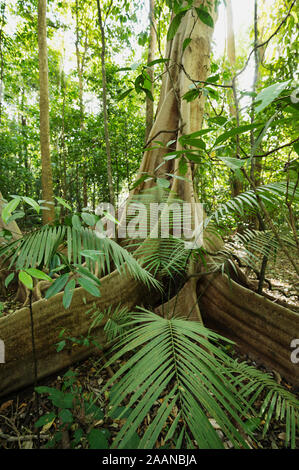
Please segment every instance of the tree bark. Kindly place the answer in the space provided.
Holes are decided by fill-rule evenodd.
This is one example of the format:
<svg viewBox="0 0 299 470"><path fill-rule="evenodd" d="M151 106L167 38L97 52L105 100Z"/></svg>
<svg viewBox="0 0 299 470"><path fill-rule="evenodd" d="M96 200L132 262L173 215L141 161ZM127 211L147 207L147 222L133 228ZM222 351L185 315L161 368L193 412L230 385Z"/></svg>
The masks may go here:
<svg viewBox="0 0 299 470"><path fill-rule="evenodd" d="M101 35L102 46L101 51L102 82L103 92L103 107L104 123L105 139L107 159L107 171L109 194L110 204L114 205L115 201L115 197L113 184L112 171L111 150L109 132L108 122L107 101L107 87L106 70L105 61L106 47L105 34L104 27L102 19L102 12L100 2L100 0L97 0L98 13L98 17Z"/></svg>
<svg viewBox="0 0 299 470"><path fill-rule="evenodd" d="M150 24L149 48L148 53L148 59L147 63L150 64L154 60L157 41L156 34L156 24L154 12L155 6L155 0L149 0L150 10L149 16ZM146 97L146 129L145 142L147 142L149 137L150 132L154 121L154 102L148 97ZM153 83L154 77L154 71L152 67L147 69L147 73L152 81L152 93L153 95L154 87Z"/></svg>
<svg viewBox="0 0 299 470"><path fill-rule="evenodd" d="M234 76L236 71L236 53L235 38L233 16L233 12L232 7L231 0L227 0L226 3L227 29L227 53L232 75ZM235 82L234 79L231 83L233 90L229 90L229 107L230 113L232 117L236 118L237 127L239 124L239 105ZM242 184L239 178L233 173L231 178L232 190L232 197L238 196L242 191ZM240 148L239 137L237 134L236 139L236 158L238 158L240 154Z"/></svg>
<svg viewBox="0 0 299 470"><path fill-rule="evenodd" d="M41 151L42 173L42 197L46 202L43 204L50 210L43 210L43 224L53 223L54 219L53 191L52 170L51 164L50 145L49 107L48 73L47 33L46 26L46 20L47 0L38 0L38 36L39 58L39 72L40 94L40 141Z"/></svg>

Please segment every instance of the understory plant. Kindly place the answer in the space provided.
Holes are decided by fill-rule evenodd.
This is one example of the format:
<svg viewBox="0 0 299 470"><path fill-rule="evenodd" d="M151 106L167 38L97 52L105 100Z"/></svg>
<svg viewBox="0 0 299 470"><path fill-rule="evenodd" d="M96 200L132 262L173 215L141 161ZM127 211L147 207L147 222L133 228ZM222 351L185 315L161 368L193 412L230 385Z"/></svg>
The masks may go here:
<svg viewBox="0 0 299 470"><path fill-rule="evenodd" d="M116 413L125 422L112 443L112 448L126 448L133 445L139 448L154 448L158 442L168 448L224 448L226 439L234 448L253 448L256 430L263 426L263 433L267 433L272 418L285 422L286 430L285 446L295 447L299 408L297 398L274 381L271 376L243 363L234 360L223 350L223 343L232 343L198 322L192 322L185 318L177 318L171 310L162 317L142 307L132 313L121 305L103 312L92 311L91 329L106 318L105 332L111 344L110 358L104 366L119 365L118 370L104 386L100 393L109 392L110 408L108 417ZM46 293L46 299L64 289L64 308L70 308L73 290L77 284L96 297L100 294L100 282L98 277L116 268L124 275L128 275L149 286L161 289L164 278L184 275L189 259L204 260L207 253L203 248L189 251L180 240L175 238L150 240L137 244L137 249L133 254L109 238L98 238L91 227L97 222L93 215L73 216L71 226L44 227L4 245L0 254L10 261L9 267L31 276L43 269L48 272L47 279L52 281ZM89 446L108 446L109 435L95 426L75 426L86 404L80 397L82 390L74 385L73 376L67 376L62 391L40 386L36 389L38 393L47 393L54 408L53 412L37 422L38 427L48 426L51 420L58 420L59 426L51 445L59 444L64 431L76 430L71 444L75 447L83 440ZM103 410L92 408L99 396L91 401L92 411L103 417ZM254 239L248 234L242 238L245 244ZM266 246L263 238L261 245Z"/></svg>

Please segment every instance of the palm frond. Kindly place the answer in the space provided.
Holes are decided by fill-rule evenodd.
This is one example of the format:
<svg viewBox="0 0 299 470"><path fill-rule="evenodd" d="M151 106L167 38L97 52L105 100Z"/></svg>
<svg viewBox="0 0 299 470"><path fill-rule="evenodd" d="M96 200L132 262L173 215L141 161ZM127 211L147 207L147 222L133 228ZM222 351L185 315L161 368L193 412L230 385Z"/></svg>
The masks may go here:
<svg viewBox="0 0 299 470"><path fill-rule="evenodd" d="M290 392L280 385L269 375L244 362L239 362L235 360L230 360L227 365L227 372L232 374L231 379L231 383L238 388L238 393L242 398L248 402L248 407L253 406L257 399L259 399L264 395L260 409L259 417L264 420L263 435L267 433L272 418L285 423L286 431L285 445L288 446L290 444L292 449L296 447L296 434L299 430L299 400Z"/></svg>
<svg viewBox="0 0 299 470"><path fill-rule="evenodd" d="M49 269L54 256L57 255L69 265L80 265L85 262L90 272L95 273L97 262L99 267L99 273L101 276L108 274L115 268L123 275L129 275L150 287L160 288L160 284L154 277L154 276L143 268L138 260L124 248L117 244L114 240L107 238L99 238L94 230L82 227L79 229L74 227L64 226L53 227L51 226L45 226L40 229L28 234L16 241L3 245L0 249L0 256L6 260L10 260L9 268L23 269L31 267L37 267ZM67 254L65 257L61 249L66 246L67 250Z"/></svg>
<svg viewBox="0 0 299 470"><path fill-rule="evenodd" d="M248 190L222 204L209 216L208 220L213 219L218 223L221 218L227 215L236 214L244 216L245 212L254 213L257 211L259 206L255 192L252 190ZM275 182L267 185L263 185L256 188L256 191L262 201L274 208L279 206L286 195L288 193L292 195L295 201L299 201L299 190L294 183L290 182L288 185L286 182Z"/></svg>
<svg viewBox="0 0 299 470"><path fill-rule="evenodd" d="M210 422L208 416L215 419L224 433L237 448L249 446L238 429L242 429L242 403L219 366L224 360L224 353L215 344L221 337L197 323L175 318L168 320L141 308L140 312L132 314L130 332L119 342L109 363L113 363L129 353L134 353L107 384L104 389L115 383L111 392L111 413L118 409L123 400L128 400L127 408L133 408L113 443L113 447L123 448L138 429L149 412L155 410L155 417L144 433L138 448L153 448L156 441L162 430L171 423L167 437L182 444L193 439L199 448L223 448L223 443ZM177 420L177 413L181 415Z"/></svg>
<svg viewBox="0 0 299 470"><path fill-rule="evenodd" d="M119 338L126 333L128 329L128 325L131 319L131 314L128 308L123 306L120 304L113 309L111 305L103 311L98 310L97 308L93 308L86 313L91 315L92 322L89 328L89 334L96 327L102 323L106 319L104 329L108 342L112 342L114 339Z"/></svg>

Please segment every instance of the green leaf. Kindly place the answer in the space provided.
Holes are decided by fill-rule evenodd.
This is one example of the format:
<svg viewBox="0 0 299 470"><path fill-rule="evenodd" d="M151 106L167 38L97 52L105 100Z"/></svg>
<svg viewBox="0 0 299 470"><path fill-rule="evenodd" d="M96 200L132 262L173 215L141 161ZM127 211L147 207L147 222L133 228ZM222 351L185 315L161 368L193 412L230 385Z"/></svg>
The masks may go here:
<svg viewBox="0 0 299 470"><path fill-rule="evenodd" d="M63 350L66 344L66 340L63 340L58 343L57 344L56 352L59 352Z"/></svg>
<svg viewBox="0 0 299 470"><path fill-rule="evenodd" d="M94 420L99 420L104 419L104 414L102 410L97 406L95 404L84 401L84 405L85 415L87 416L91 414Z"/></svg>
<svg viewBox="0 0 299 470"><path fill-rule="evenodd" d="M213 19L209 13L205 10L202 8L195 8L196 11L199 18L203 23L212 28L214 27L214 23Z"/></svg>
<svg viewBox="0 0 299 470"><path fill-rule="evenodd" d="M73 227L77 230L81 230L81 223L80 219L78 215L73 215L72 219L72 223Z"/></svg>
<svg viewBox="0 0 299 470"><path fill-rule="evenodd" d="M219 81L220 77L220 74L216 74L216 75L209 77L206 81L206 82L211 83L217 83L215 82Z"/></svg>
<svg viewBox="0 0 299 470"><path fill-rule="evenodd" d="M7 288L10 283L13 279L14 277L14 273L12 273L8 275L5 279L5 287Z"/></svg>
<svg viewBox="0 0 299 470"><path fill-rule="evenodd" d="M191 38L186 38L183 43L183 51L185 51L187 47L188 47L192 40Z"/></svg>
<svg viewBox="0 0 299 470"><path fill-rule="evenodd" d="M194 100L200 96L201 92L201 90L197 89L193 89L191 90L190 90L183 95L183 99L188 102L190 102Z"/></svg>
<svg viewBox="0 0 299 470"><path fill-rule="evenodd" d="M10 218L12 212L16 209L19 204L21 200L21 198L19 197L13 199L5 205L2 211L2 218L5 224L8 223L8 219Z"/></svg>
<svg viewBox="0 0 299 470"><path fill-rule="evenodd" d="M63 424L71 424L73 421L73 416L70 410L68 409L62 409L59 414L59 418L60 418Z"/></svg>
<svg viewBox="0 0 299 470"><path fill-rule="evenodd" d="M65 274L64 274L55 280L54 282L49 288L46 292L45 296L46 300L55 295L63 289L69 278L70 274L71 273L67 273Z"/></svg>
<svg viewBox="0 0 299 470"><path fill-rule="evenodd" d="M217 116L215 117L209 118L209 120L208 121L216 124L220 126L222 126L227 122L227 118L226 118L222 116Z"/></svg>
<svg viewBox="0 0 299 470"><path fill-rule="evenodd" d="M275 100L289 84L291 80L286 80L288 81L280 82L276 83L268 87L263 89L257 96L255 100L255 104L256 103L260 101L262 102L257 106L255 110L257 114L261 112L261 111Z"/></svg>
<svg viewBox="0 0 299 470"><path fill-rule="evenodd" d="M166 179L162 178L157 178L157 185L164 188L168 188L170 186L170 182Z"/></svg>
<svg viewBox="0 0 299 470"><path fill-rule="evenodd" d="M181 176L185 176L188 170L188 165L186 159L183 157L182 157L179 162L179 173Z"/></svg>
<svg viewBox="0 0 299 470"><path fill-rule="evenodd" d="M59 390L55 390L55 391L51 393L49 397L53 404L55 406L59 408L65 409L69 409L73 408L74 400L75 396L71 393L63 393L63 392Z"/></svg>
<svg viewBox="0 0 299 470"><path fill-rule="evenodd" d="M108 449L108 443L107 439L103 430L96 429L92 429L89 433L87 437L89 444L90 449Z"/></svg>
<svg viewBox="0 0 299 470"><path fill-rule="evenodd" d="M31 198L29 197L23 197L23 200L29 205L34 208L37 213L39 214L41 208L38 203Z"/></svg>
<svg viewBox="0 0 299 470"><path fill-rule="evenodd" d="M71 211L72 211L72 207L63 199L60 197L55 197L56 200L62 205Z"/></svg>
<svg viewBox="0 0 299 470"><path fill-rule="evenodd" d="M78 278L77 280L80 285L88 292L92 295L96 297L100 297L101 295L99 289L95 286L94 282L91 281L84 278Z"/></svg>
<svg viewBox="0 0 299 470"><path fill-rule="evenodd" d="M185 15L187 11L183 11L179 13L173 18L173 19L170 25L167 35L167 39L168 41L174 38L175 35L181 23L182 19Z"/></svg>
<svg viewBox="0 0 299 470"><path fill-rule="evenodd" d="M252 123L254 124L243 125L232 129L222 134L216 139L215 144L216 145L225 141L229 138L233 136L241 134L253 129L260 127L264 126L263 125L262 123Z"/></svg>
<svg viewBox="0 0 299 470"><path fill-rule="evenodd" d="M122 93L118 96L117 101L120 101L124 99L132 92L134 88L131 88Z"/></svg>
<svg viewBox="0 0 299 470"><path fill-rule="evenodd" d="M35 391L40 394L47 393L47 394L51 394L56 391L56 389L52 387L44 386L37 386L39 387L35 387Z"/></svg>
<svg viewBox="0 0 299 470"><path fill-rule="evenodd" d="M99 257L103 253L97 250L83 250L79 253L84 257L92 259L94 261L99 261Z"/></svg>
<svg viewBox="0 0 299 470"><path fill-rule="evenodd" d="M147 174L145 174L143 175L134 182L131 188L132 189L134 189L141 184L151 176Z"/></svg>
<svg viewBox="0 0 299 470"><path fill-rule="evenodd" d="M25 286L26 287L31 290L33 287L33 280L31 276L24 271L20 271L19 274L19 279Z"/></svg>
<svg viewBox="0 0 299 470"><path fill-rule="evenodd" d="M88 213L84 212L80 214L83 220L86 224L90 226L94 226L96 222L96 218L95 215Z"/></svg>
<svg viewBox="0 0 299 470"><path fill-rule="evenodd" d="M200 148L201 149L205 150L206 146L205 142L201 139L198 139L194 138L190 135L185 135L179 138L179 142L184 146L185 145L189 145L192 147Z"/></svg>
<svg viewBox="0 0 299 470"><path fill-rule="evenodd" d="M53 279L46 274L42 271L34 268L27 268L29 269L25 269L26 273L35 278L48 281L51 282L53 282Z"/></svg>
<svg viewBox="0 0 299 470"><path fill-rule="evenodd" d="M162 59L156 59L147 64L147 67L151 67L157 64L164 63L168 62L170 59L166 59L160 58Z"/></svg>
<svg viewBox="0 0 299 470"><path fill-rule="evenodd" d="M98 285L102 284L101 283L100 279L98 278L91 272L86 268L80 265L76 265L77 268L78 266L78 272L85 277L90 278L88 279L94 280L92 281Z"/></svg>
<svg viewBox="0 0 299 470"><path fill-rule="evenodd" d="M73 445L77 445L80 441L84 434L83 430L80 428L78 428L74 433L74 438L72 442Z"/></svg>
<svg viewBox="0 0 299 470"><path fill-rule="evenodd" d="M293 146L294 149L298 156L299 154L299 142L296 142Z"/></svg>
<svg viewBox="0 0 299 470"><path fill-rule="evenodd" d="M235 170L242 168L246 162L245 158L244 160L242 160L237 158L227 157L219 157L219 159L225 163L230 169Z"/></svg>
<svg viewBox="0 0 299 470"><path fill-rule="evenodd" d="M255 418L251 418L247 420L244 424L245 429L248 434L250 434L256 430L260 424L261 420L262 419L257 417Z"/></svg>
<svg viewBox="0 0 299 470"><path fill-rule="evenodd" d="M48 424L56 418L56 416L55 412L52 412L48 413L39 418L37 422L33 425L38 428L38 427L42 427Z"/></svg>
<svg viewBox="0 0 299 470"><path fill-rule="evenodd" d="M71 303L73 295L74 290L76 285L76 281L73 279L67 283L65 287L63 298L63 305L65 309L68 309Z"/></svg>

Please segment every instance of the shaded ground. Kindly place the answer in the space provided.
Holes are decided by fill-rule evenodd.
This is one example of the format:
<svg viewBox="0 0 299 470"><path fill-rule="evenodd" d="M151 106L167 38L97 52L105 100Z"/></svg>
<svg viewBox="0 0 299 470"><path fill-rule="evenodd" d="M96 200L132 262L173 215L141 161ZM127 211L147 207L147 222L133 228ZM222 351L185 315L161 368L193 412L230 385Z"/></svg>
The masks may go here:
<svg viewBox="0 0 299 470"><path fill-rule="evenodd" d="M109 409L109 396L110 390L103 393L102 388L109 378L108 370L99 368L99 356L93 356L71 368L74 379L74 388L80 390L79 395L88 401L89 399L100 411L100 415L96 414L89 416L81 412L83 407L79 405L77 411L72 413L75 417L70 431L65 439L50 446L58 448L69 448L78 428L84 429L85 433L92 429L96 429L102 432L107 438L110 445L123 423L123 419L112 419L106 417ZM54 407L46 394L38 395L39 399L38 408L32 388L30 388L0 401L0 448L7 449L25 448L30 449L38 447L36 422L42 416L53 411ZM285 448L285 425L272 419L266 438L262 433L264 421L254 433L254 441L250 440L252 448L263 449L278 449ZM41 431L40 447L49 446L49 442L61 429L59 417L42 426ZM66 381L62 374L42 381L38 384L62 390ZM232 445L223 435L214 419L209 420L222 439L225 447L229 449ZM269 373L287 389L294 392L290 384L284 381L274 373L263 367L258 368ZM254 362L248 360L247 356L241 355L231 348L230 353L233 357L257 366ZM143 429L150 424L155 414L155 409L152 415L148 414L142 426L139 430L140 435L144 434ZM76 448L89 448L89 443L84 435L74 447ZM174 408L172 417L164 433L164 438L178 411ZM157 443L156 448L165 448L163 437ZM156 410L162 404L157 402ZM299 447L299 437L296 442L296 446ZM257 402L255 407L259 407L261 402ZM175 448L171 443L169 448ZM134 448L134 442L130 448Z"/></svg>

